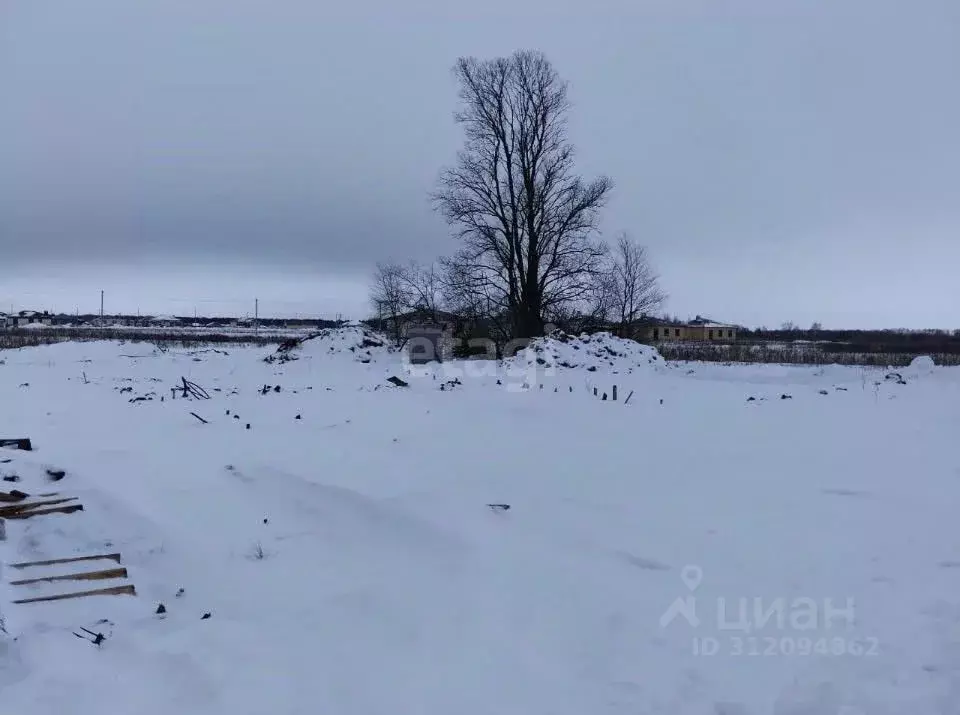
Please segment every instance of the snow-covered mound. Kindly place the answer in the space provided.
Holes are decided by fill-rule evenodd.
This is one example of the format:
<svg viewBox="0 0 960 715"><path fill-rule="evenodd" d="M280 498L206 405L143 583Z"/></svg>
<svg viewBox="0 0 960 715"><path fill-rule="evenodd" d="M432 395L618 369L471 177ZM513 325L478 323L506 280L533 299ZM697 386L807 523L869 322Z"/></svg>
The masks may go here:
<svg viewBox="0 0 960 715"><path fill-rule="evenodd" d="M315 358L349 353L353 355L356 361L367 363L379 356L394 352L384 336L363 326L358 325L325 329L301 339L291 339L284 342L272 353L264 359L267 363L295 361L303 357Z"/></svg>
<svg viewBox="0 0 960 715"><path fill-rule="evenodd" d="M664 364L664 360L654 348L628 339L619 338L607 332L572 336L556 330L548 336L534 340L526 351L519 352L512 360L549 369L584 369L591 372L599 370L618 371L631 371L638 367L658 366Z"/></svg>
<svg viewBox="0 0 960 715"><path fill-rule="evenodd" d="M910 364L908 370L909 373L915 376L926 375L933 373L935 368L935 361L929 356L918 356L913 359Z"/></svg>

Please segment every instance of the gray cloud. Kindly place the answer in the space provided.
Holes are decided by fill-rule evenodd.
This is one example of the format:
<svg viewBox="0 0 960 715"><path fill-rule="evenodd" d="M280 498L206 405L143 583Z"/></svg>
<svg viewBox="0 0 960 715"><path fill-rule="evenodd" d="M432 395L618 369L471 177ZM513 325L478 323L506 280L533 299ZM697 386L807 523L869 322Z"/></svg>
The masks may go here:
<svg viewBox="0 0 960 715"><path fill-rule="evenodd" d="M359 281L378 258L430 258L455 246L425 198L442 166L452 161L461 139L452 121L456 90L448 68L459 54L494 56L523 46L543 49L571 83L573 135L585 173L609 173L618 184L604 223L609 233L625 229L648 245L672 296L670 309L753 323L820 320L827 324L953 325L960 292L950 268L960 262L960 140L960 91L960 6L952 0L925 0L907 5L893 0L603 3L588 11L582 3L531 1L519 7L503 0L468 9L440 3L375 3L332 11L304 0L275 4L238 0L141 4L111 0L50 4L11 0L0 11L0 246L4 270L42 283L49 263L96 271L99 265L259 265L281 276L293 266Z"/></svg>

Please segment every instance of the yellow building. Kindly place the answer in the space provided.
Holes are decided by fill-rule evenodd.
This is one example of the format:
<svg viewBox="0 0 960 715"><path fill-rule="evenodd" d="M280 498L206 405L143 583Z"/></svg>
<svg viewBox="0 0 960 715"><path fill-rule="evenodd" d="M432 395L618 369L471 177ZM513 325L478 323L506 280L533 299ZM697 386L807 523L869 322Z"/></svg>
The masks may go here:
<svg viewBox="0 0 960 715"><path fill-rule="evenodd" d="M732 342L736 340L737 334L737 326L718 322L698 316L693 320L683 324L660 324L649 327L646 332L647 339L652 342L684 342L688 341L697 342Z"/></svg>

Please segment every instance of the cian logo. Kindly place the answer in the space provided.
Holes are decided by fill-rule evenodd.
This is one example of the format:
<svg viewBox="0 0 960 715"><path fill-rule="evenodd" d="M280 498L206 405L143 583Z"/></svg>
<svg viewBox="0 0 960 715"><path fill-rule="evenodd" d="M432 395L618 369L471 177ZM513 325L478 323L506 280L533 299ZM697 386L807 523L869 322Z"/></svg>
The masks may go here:
<svg viewBox="0 0 960 715"><path fill-rule="evenodd" d="M691 594L684 597L678 597L660 618L660 627L666 627L678 617L682 616L691 627L697 627L701 624L696 611L696 598L692 595L701 584L703 575L702 569L694 565L686 565L681 572L681 579Z"/></svg>

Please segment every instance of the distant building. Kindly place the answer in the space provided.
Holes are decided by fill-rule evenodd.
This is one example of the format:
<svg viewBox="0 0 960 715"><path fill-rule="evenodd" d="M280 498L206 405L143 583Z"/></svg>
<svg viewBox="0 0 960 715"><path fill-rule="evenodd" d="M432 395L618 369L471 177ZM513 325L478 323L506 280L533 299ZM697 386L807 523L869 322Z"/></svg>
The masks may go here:
<svg viewBox="0 0 960 715"><path fill-rule="evenodd" d="M149 322L150 325L156 327L174 327L182 325L182 321L174 316L168 316L163 315L152 317Z"/></svg>
<svg viewBox="0 0 960 715"><path fill-rule="evenodd" d="M737 326L715 321L698 315L695 319L685 323L670 323L663 321L657 322L645 328L645 338L652 342L734 342L737 337Z"/></svg>
<svg viewBox="0 0 960 715"><path fill-rule="evenodd" d="M456 315L445 311L432 311L420 308L399 315L394 318L386 316L368 321L369 326L387 334L397 336L402 339L407 338L411 329L418 330L425 326L438 328L443 332L453 332L461 319Z"/></svg>
<svg viewBox="0 0 960 715"><path fill-rule="evenodd" d="M414 364L447 359L452 355L455 337L463 322L458 315L444 311L419 308L394 317L382 316L365 321L367 325L406 345L408 355Z"/></svg>
<svg viewBox="0 0 960 715"><path fill-rule="evenodd" d="M420 324L408 326L406 333L406 346L409 359L412 364L422 364L434 361L442 361L449 352L448 346L451 336L445 333L443 328L439 325Z"/></svg>
<svg viewBox="0 0 960 715"><path fill-rule="evenodd" d="M48 311L41 311L23 310L14 315L7 315L4 321L8 327L24 327L30 325L46 325L48 326L53 324L53 318Z"/></svg>

